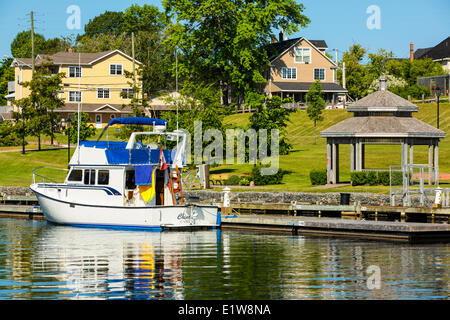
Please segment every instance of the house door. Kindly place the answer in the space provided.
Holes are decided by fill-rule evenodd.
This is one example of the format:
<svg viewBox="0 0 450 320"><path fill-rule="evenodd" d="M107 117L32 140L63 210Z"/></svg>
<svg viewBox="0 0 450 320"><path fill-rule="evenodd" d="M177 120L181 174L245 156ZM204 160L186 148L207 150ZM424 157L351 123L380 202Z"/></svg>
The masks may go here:
<svg viewBox="0 0 450 320"><path fill-rule="evenodd" d="M95 122L96 128L102 128L102 115L100 114L96 114L95 118Z"/></svg>

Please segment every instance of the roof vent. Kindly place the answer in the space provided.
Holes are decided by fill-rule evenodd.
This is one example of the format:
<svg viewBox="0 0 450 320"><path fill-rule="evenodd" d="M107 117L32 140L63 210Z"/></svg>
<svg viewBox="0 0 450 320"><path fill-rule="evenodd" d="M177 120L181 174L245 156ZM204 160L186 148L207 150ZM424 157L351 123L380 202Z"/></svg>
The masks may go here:
<svg viewBox="0 0 450 320"><path fill-rule="evenodd" d="M379 80L380 84L380 91L386 91L387 87L387 79L383 77L382 76Z"/></svg>

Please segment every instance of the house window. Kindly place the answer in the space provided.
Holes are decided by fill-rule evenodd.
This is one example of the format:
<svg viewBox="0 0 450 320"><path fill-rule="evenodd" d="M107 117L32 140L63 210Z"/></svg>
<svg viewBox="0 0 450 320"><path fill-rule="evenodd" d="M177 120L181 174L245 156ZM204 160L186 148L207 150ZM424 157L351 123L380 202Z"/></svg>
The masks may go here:
<svg viewBox="0 0 450 320"><path fill-rule="evenodd" d="M72 78L77 78L81 77L81 67L77 66L70 66L69 69L69 77Z"/></svg>
<svg viewBox="0 0 450 320"><path fill-rule="evenodd" d="M283 67L282 70L282 78L285 79L297 79L297 68L293 68Z"/></svg>
<svg viewBox="0 0 450 320"><path fill-rule="evenodd" d="M110 74L113 75L122 75L122 65L120 64L111 64L110 67Z"/></svg>
<svg viewBox="0 0 450 320"><path fill-rule="evenodd" d="M310 48L295 48L295 62L300 63L310 63L311 61L311 52Z"/></svg>
<svg viewBox="0 0 450 320"><path fill-rule="evenodd" d="M81 102L81 91L69 91L69 102Z"/></svg>
<svg viewBox="0 0 450 320"><path fill-rule="evenodd" d="M325 80L325 69L323 68L315 68L314 71L314 80Z"/></svg>
<svg viewBox="0 0 450 320"><path fill-rule="evenodd" d="M120 96L123 98L121 99L133 99L133 89L129 88L125 88L121 90L123 91L122 92Z"/></svg>
<svg viewBox="0 0 450 320"><path fill-rule="evenodd" d="M108 88L97 88L97 98L102 99L109 99L110 97L110 89Z"/></svg>

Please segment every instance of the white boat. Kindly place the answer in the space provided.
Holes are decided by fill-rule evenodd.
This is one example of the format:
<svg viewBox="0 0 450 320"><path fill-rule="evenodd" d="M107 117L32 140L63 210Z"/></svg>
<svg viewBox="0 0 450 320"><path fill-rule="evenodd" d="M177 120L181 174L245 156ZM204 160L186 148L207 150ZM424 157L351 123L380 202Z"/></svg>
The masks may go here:
<svg viewBox="0 0 450 320"><path fill-rule="evenodd" d="M185 205L182 191L181 174L185 163L186 135L182 131L166 132L167 120L139 117L128 118L117 118L110 121L97 141L84 141L79 143L69 163L68 174L63 183L57 183L33 171L33 183L30 187L35 194L42 210L48 222L66 225L160 230L172 228L201 227L215 228L220 226L221 222L219 207L212 205ZM115 124L126 125L153 125L153 131L132 133L128 142L100 141L108 127ZM136 137L145 137L156 140L148 145L136 141ZM173 150L163 149L164 144L174 144ZM39 178L43 178L42 184L35 181Z"/></svg>

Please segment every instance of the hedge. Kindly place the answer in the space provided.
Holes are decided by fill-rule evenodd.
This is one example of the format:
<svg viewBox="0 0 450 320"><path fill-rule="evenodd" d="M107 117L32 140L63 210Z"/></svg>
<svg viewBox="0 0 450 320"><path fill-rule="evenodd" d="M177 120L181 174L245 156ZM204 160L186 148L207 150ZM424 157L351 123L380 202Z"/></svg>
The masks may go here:
<svg viewBox="0 0 450 320"><path fill-rule="evenodd" d="M390 180L390 175L389 171L371 171L367 172L361 171L351 172L351 181L353 186L363 185L368 184L372 186L379 185L390 186L390 181L392 185L403 185L403 177L402 172L398 171L392 171L391 181Z"/></svg>
<svg viewBox="0 0 450 320"><path fill-rule="evenodd" d="M327 182L327 171L325 170L311 170L310 173L310 180L312 185L325 185Z"/></svg>

